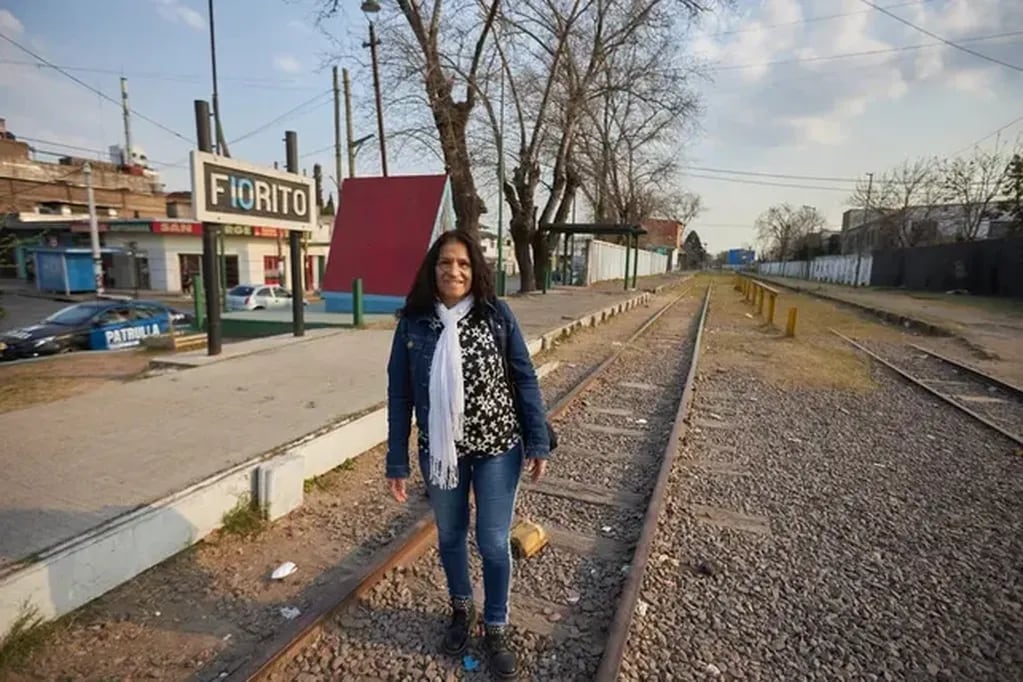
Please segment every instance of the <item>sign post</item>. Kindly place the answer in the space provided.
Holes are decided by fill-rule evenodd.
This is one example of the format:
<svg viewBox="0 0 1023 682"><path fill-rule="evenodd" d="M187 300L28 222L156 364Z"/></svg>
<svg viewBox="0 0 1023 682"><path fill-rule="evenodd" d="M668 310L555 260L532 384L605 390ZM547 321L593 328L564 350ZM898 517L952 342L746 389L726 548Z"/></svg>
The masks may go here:
<svg viewBox="0 0 1023 682"><path fill-rule="evenodd" d="M206 297L207 341L207 353L211 356L220 355L222 341L221 310L219 304L219 277L217 271L216 247L218 227L215 220L206 217L194 208L197 220L202 220L202 276ZM198 152L193 152L193 159L196 154L209 154L212 148L209 105L204 100L195 100L194 104L197 132ZM195 203L196 190L199 189L194 180L194 159L193 162L193 207Z"/></svg>
<svg viewBox="0 0 1023 682"><path fill-rule="evenodd" d="M304 336L304 286L301 256L301 238L303 232L311 232L316 225L317 217L314 179L298 174L297 135L292 131L286 131L286 142L289 173L220 156L201 150L192 152L191 159L194 219L206 223L239 225L262 229L266 226L289 231L293 304L293 329L295 336ZM207 282L207 297L217 303L220 296L213 291L213 283ZM211 329L214 315L210 312ZM219 335L219 309L217 319Z"/></svg>

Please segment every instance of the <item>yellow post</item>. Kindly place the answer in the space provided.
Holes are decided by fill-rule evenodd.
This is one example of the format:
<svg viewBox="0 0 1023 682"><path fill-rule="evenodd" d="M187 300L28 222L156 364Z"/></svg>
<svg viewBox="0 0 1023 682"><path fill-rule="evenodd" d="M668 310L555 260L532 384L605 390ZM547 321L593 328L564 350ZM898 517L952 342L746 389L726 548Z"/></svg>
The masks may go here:
<svg viewBox="0 0 1023 682"><path fill-rule="evenodd" d="M776 295L773 293L771 293L768 298L768 311L767 318L769 324L773 324L774 313L775 311Z"/></svg>
<svg viewBox="0 0 1023 682"><path fill-rule="evenodd" d="M757 304L757 311L758 315L762 315L764 310L764 305L765 291L763 288L759 288L759 294Z"/></svg>
<svg viewBox="0 0 1023 682"><path fill-rule="evenodd" d="M797 319L797 308L794 307L789 309L786 330L786 337L794 337Z"/></svg>

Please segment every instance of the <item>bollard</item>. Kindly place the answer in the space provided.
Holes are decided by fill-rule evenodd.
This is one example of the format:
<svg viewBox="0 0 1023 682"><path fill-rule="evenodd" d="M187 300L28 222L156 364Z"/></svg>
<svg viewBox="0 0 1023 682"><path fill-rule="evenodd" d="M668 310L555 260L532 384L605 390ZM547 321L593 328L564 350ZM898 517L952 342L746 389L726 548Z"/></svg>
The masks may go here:
<svg viewBox="0 0 1023 682"><path fill-rule="evenodd" d="M797 308L794 307L789 309L788 313L788 317L785 335L788 337L794 337L795 333L797 318Z"/></svg>
<svg viewBox="0 0 1023 682"><path fill-rule="evenodd" d="M771 293L768 299L768 311L767 318L769 324L773 324L774 313L775 311L776 295L773 293Z"/></svg>
<svg viewBox="0 0 1023 682"><path fill-rule="evenodd" d="M363 282L361 278L356 278L353 282L352 292L353 294L353 326L360 328L364 327L363 288Z"/></svg>

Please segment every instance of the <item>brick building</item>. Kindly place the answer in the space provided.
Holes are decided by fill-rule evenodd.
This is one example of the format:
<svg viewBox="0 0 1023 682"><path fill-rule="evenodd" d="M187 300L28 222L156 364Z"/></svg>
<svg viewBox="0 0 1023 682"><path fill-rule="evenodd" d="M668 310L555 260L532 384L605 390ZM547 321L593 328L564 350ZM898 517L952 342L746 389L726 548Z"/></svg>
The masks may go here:
<svg viewBox="0 0 1023 682"><path fill-rule="evenodd" d="M651 250L660 248L675 249L681 249L683 243L684 225L678 221L663 219L647 219L641 222L641 226L648 232L644 235L640 235L639 246Z"/></svg>

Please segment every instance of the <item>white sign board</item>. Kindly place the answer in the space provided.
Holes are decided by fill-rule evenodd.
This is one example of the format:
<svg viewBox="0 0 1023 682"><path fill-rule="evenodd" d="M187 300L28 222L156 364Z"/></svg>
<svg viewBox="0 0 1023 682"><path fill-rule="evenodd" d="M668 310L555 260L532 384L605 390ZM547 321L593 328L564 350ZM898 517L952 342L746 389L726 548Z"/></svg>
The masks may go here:
<svg viewBox="0 0 1023 682"><path fill-rule="evenodd" d="M191 151L192 196L193 218L199 222L224 223L307 231L313 230L317 222L317 212L314 180L304 176L255 165L201 151Z"/></svg>

